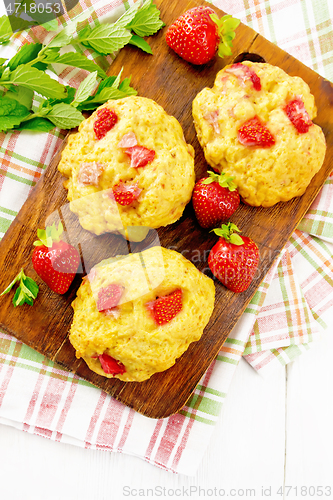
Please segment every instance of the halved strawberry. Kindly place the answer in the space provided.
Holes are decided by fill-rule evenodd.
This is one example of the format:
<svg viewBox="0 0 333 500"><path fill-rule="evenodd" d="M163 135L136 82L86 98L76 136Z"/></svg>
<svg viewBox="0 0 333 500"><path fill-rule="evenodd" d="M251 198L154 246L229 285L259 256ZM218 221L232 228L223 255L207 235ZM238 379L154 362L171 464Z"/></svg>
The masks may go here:
<svg viewBox="0 0 333 500"><path fill-rule="evenodd" d="M255 117L249 119L241 125L241 126L237 131L238 140L242 145L251 147L252 146L267 148L272 147L275 143L275 138L266 126L258 116L253 116Z"/></svg>
<svg viewBox="0 0 333 500"><path fill-rule="evenodd" d="M117 122L118 118L117 114L112 110L106 107L97 110L97 119L95 120L93 128L97 139L100 140L106 135L108 131L112 129Z"/></svg>
<svg viewBox="0 0 333 500"><path fill-rule="evenodd" d="M97 308L99 312L103 311L108 310L117 306L119 302L124 291L124 289L121 285L117 284L110 284L105 287L101 288L98 293Z"/></svg>
<svg viewBox="0 0 333 500"><path fill-rule="evenodd" d="M118 361L106 353L102 353L104 354L98 356L100 362L103 370L106 374L110 374L114 375L126 373L126 369L124 365L119 361Z"/></svg>
<svg viewBox="0 0 333 500"><path fill-rule="evenodd" d="M298 95L297 97L288 102L285 108L285 111L289 119L299 133L304 134L302 133L307 133L310 127L313 123L307 111L306 111L304 103Z"/></svg>
<svg viewBox="0 0 333 500"><path fill-rule="evenodd" d="M211 171L208 171L209 176L199 180L196 184L192 196L192 202L196 217L201 227L206 228L215 227L232 215L238 207L240 202L240 196L233 181L233 177L229 177L224 173L219 175Z"/></svg>
<svg viewBox="0 0 333 500"><path fill-rule="evenodd" d="M127 184L121 181L115 186L114 185L113 192L114 198L116 202L123 206L129 205L139 198L142 189L138 187L138 182L131 184Z"/></svg>
<svg viewBox="0 0 333 500"><path fill-rule="evenodd" d="M167 295L160 297L153 301L147 303L146 306L152 315L155 321L158 325L162 325L168 323L181 311L183 306L182 301L182 289L176 289L175 291Z"/></svg>
<svg viewBox="0 0 333 500"><path fill-rule="evenodd" d="M143 146L136 145L131 147L126 148L125 153L130 156L131 160L131 167L135 168L144 167L149 163L153 161L155 157L155 151L147 148Z"/></svg>
<svg viewBox="0 0 333 500"><path fill-rule="evenodd" d="M260 92L261 88L261 82L260 77L256 74L254 70L248 66L241 63L235 63L225 70L225 72L235 75L240 81L243 85L247 80L251 81L254 89Z"/></svg>

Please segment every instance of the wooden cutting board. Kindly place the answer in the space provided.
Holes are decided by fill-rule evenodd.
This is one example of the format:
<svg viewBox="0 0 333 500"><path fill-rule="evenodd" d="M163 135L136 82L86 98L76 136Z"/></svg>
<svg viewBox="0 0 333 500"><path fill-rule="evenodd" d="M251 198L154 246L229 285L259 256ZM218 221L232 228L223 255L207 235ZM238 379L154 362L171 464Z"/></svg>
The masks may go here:
<svg viewBox="0 0 333 500"><path fill-rule="evenodd" d="M194 67L181 59L165 44L166 27L149 39L154 55L145 54L130 45L122 50L110 68L110 74L116 74L123 68L123 78L132 75L132 84L141 96L152 98L178 119L183 127L186 140L194 146L196 154L195 165L197 178L203 177L208 167L196 138L191 113L191 101L204 86L212 86L217 72L225 65L247 59L266 62L279 66L292 76L298 75L308 83L316 100L318 115L315 122L322 127L327 141L327 154L324 164L303 196L267 209L257 208L241 205L231 219L246 234L256 241L260 250L260 265L254 280L246 292L236 295L216 281L216 303L214 312L201 340L192 344L172 368L141 383L127 383L102 377L90 371L82 360L77 360L73 349L68 340L68 332L72 318L71 304L83 276L95 264L112 253L128 253L127 243L120 237L108 234L95 237L81 229L76 218L69 214L62 177L57 170L60 152L53 159L4 237L0 245L0 260L3 269L0 278L0 291L5 288L22 267L40 284L40 292L33 307L26 305L14 308L11 302L13 293L1 297L0 324L2 329L62 366L109 393L118 400L148 417L161 418L176 412L184 405L202 376L218 352L276 258L321 188L332 168L333 148L333 87L329 82L246 26L239 25L234 43L233 56L223 59L218 58L203 67ZM36 237L36 230L54 218L56 213L56 218L64 220L71 241L75 240L84 258L84 267L76 278L68 293L62 296L53 293L38 278L31 265L32 244ZM208 274L207 256L217 237L198 227L190 203L180 220L171 226L157 230L161 245L179 251L200 269ZM205 2L180 0L155 1L167 26L184 11ZM153 231L144 243L131 245L131 251L140 251L157 236ZM225 14L215 9L219 16Z"/></svg>

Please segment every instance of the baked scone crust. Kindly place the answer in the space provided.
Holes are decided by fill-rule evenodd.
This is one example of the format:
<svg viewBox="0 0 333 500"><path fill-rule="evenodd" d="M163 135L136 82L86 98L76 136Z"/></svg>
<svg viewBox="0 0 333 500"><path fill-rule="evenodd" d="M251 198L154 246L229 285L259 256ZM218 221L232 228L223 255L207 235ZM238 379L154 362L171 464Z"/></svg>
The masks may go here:
<svg viewBox="0 0 333 500"><path fill-rule="evenodd" d="M109 101L98 109L108 108L117 114L118 120L114 127L101 139L97 139L94 130L94 123L97 118L98 110L80 124L78 132L70 136L67 144L62 153L58 169L68 179L65 183L71 210L78 215L81 225L86 229L96 234L107 232L119 232L129 239L140 241L145 228L157 228L173 223L180 218L186 205L190 200L195 181L194 166L194 148L185 142L182 128L176 118L167 114L162 107L150 99L137 96L131 96L122 99ZM121 145L122 140L128 134L134 134L138 144L156 152L153 160L143 167L136 168L131 166L130 158ZM112 200L112 189L120 183L137 185L141 191L139 198L129 205L123 206ZM90 164L98 170L94 183L87 185L82 184L80 170ZM142 228L138 238L127 234L127 228Z"/></svg>
<svg viewBox="0 0 333 500"><path fill-rule="evenodd" d="M125 381L144 381L155 373L163 371L171 367L179 356L185 352L191 342L199 340L214 308L215 288L213 280L202 273L188 260L176 251L157 246L138 253L103 261L95 267L83 281L72 304L74 311L74 315L69 338L76 351L77 357L82 357L92 371L109 378L114 377L105 373L97 356L106 353L124 365L127 372L114 376ZM158 297L167 295L180 288L182 292L182 309L169 323L158 325L146 305ZM96 303L98 291L114 282L125 288L120 304L111 313L99 312Z"/></svg>
<svg viewBox="0 0 333 500"><path fill-rule="evenodd" d="M286 104L294 98L300 97L311 120L315 118L317 112L314 99L307 84L299 77L291 77L280 68L266 63L255 63L246 60L243 65L251 69L260 78L261 90L256 90L250 78L241 78L229 71L232 66L226 66L217 74L213 88L204 88L193 100L193 117L198 139L203 149L207 163L216 170L234 176L236 185L243 200L250 205L269 207L280 201L287 201L296 196L302 195L314 176L320 169L324 160L326 149L325 137L320 127L315 124L311 125L307 133L299 133L288 117L285 111ZM259 117L273 135L276 142L271 148L244 146L238 141L237 132L240 126L255 116Z"/></svg>

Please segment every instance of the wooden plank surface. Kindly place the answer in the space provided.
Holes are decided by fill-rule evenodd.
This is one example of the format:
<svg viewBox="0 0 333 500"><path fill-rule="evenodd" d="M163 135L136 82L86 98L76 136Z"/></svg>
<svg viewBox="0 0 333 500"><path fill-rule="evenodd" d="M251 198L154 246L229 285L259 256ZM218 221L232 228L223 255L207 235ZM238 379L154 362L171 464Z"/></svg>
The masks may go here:
<svg viewBox="0 0 333 500"><path fill-rule="evenodd" d="M178 119L183 127L186 140L194 146L196 153L195 165L197 178L202 177L208 168L196 138L191 113L192 100L203 87L213 85L215 75L224 65L247 58L262 58L269 63L277 65L292 75L299 75L309 84L318 108L317 122L323 129L327 142L327 154L323 167L314 178L304 195L287 203L280 203L268 209L249 207L242 204L231 219L241 228L242 232L256 240L260 250L260 264L256 276L248 290L240 295L232 293L216 281L216 304L214 312L201 340L192 344L172 368L141 383L127 383L102 377L90 371L82 360L76 360L74 351L67 338L72 318L71 304L83 276L91 267L102 259L115 254L128 252L127 244L122 238L109 234L96 237L81 229L76 218L68 212L63 179L57 170L60 153L54 158L7 232L0 245L0 259L4 270L0 278L0 289L4 289L21 267L25 268L27 274L41 283L38 299L32 308L26 305L13 309L10 294L2 298L0 313L1 328L61 365L106 391L120 401L149 417L160 418L173 414L183 406L253 296L258 286L321 188L330 171L333 152L332 138L333 120L333 89L331 84L246 26L240 25L237 31L232 57L223 60L218 58L203 67L195 67L180 59L164 42L166 27L149 40L154 52L153 56L147 55L130 46L122 50L110 68L110 74L117 74L123 67L123 77L132 75L132 84L142 96L152 98ZM55 218L65 220L69 241L76 243L83 258L83 267L67 294L59 296L50 291L38 278L31 265L32 244L36 237L36 230ZM207 262L208 252L218 238L199 227L189 203L181 220L171 226L157 230L161 245L178 250L204 272L208 273ZM186 9L204 3L197 0L164 2L157 0L156 3L167 26ZM130 246L132 251L141 251L157 237L153 231L143 243Z"/></svg>

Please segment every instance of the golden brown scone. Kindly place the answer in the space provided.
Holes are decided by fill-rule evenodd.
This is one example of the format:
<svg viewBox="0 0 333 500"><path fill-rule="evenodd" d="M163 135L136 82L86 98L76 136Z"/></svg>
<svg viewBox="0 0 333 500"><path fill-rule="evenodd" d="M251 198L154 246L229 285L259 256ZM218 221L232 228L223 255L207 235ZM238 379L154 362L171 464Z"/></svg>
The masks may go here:
<svg viewBox="0 0 333 500"><path fill-rule="evenodd" d="M110 378L115 377L125 381L144 381L155 373L163 371L171 367L179 356L185 352L191 342L199 340L213 311L215 295L215 287L212 279L203 274L189 261L178 252L157 246L135 254L108 259L95 266L82 283L73 302L74 316L70 331L70 341L75 348L77 357L82 357L92 371ZM108 367L111 362L110 374Z"/></svg>
<svg viewBox="0 0 333 500"><path fill-rule="evenodd" d="M316 117L316 108L313 96L308 86L301 78L288 76L281 68L265 63L254 63L246 61L232 66L227 66L217 74L213 88L204 88L195 98L193 104L193 117L199 141L204 150L206 161L216 170L234 176L240 194L244 201L250 205L269 207L280 201L287 201L296 196L302 195L316 173L321 167L325 157L326 147L324 135L320 127L312 123L306 132L300 132L287 114L287 105L291 109L294 104L305 104L305 120L310 121ZM239 140L239 129L256 116L273 137L275 143L269 147L248 146Z"/></svg>
<svg viewBox="0 0 333 500"><path fill-rule="evenodd" d="M119 232L130 240L141 241L149 231L145 228L158 228L175 222L180 218L186 205L190 200L195 181L194 166L194 148L185 142L182 129L178 121L164 111L162 107L150 99L136 96L121 99L109 101L99 108L87 119L82 122L77 133L70 136L67 144L62 153L58 169L68 179L65 183L71 210L78 215L81 225L86 229L96 234L107 232ZM105 107L117 116L117 122L101 139L97 137L94 125ZM134 192L134 200L126 206L114 200L114 193L124 189ZM142 166L138 166L131 151L133 147L147 153L149 162Z"/></svg>

